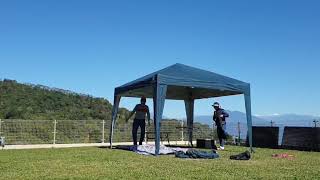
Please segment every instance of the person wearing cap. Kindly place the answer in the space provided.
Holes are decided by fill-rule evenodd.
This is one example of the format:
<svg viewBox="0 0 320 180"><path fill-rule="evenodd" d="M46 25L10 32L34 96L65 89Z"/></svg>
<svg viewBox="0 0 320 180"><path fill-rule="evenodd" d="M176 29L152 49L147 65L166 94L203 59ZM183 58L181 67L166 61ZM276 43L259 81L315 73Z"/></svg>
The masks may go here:
<svg viewBox="0 0 320 180"><path fill-rule="evenodd" d="M213 106L215 110L214 113L213 120L215 123L217 127L217 133L219 140L220 146L219 150L224 150L225 148L224 149L225 140L227 139L226 124L226 118L230 116L229 115L225 110L221 108L220 104L217 102L216 102L211 106Z"/></svg>
<svg viewBox="0 0 320 180"><path fill-rule="evenodd" d="M133 141L134 145L137 145L137 135L138 129L140 126L141 131L140 142L139 140L139 145L142 145L145 135L145 127L146 125L145 120L147 115L148 123L149 127L150 125L150 115L149 108L146 104L146 98L144 97L141 98L141 103L136 105L135 107L129 116L126 120L127 123L131 117L135 114L135 116L132 129L132 133Z"/></svg>

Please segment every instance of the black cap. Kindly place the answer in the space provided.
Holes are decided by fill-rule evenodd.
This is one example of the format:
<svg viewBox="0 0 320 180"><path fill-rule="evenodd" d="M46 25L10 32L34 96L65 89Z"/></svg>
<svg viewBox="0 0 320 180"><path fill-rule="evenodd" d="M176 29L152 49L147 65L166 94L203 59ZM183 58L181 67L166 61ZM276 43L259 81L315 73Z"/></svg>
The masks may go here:
<svg viewBox="0 0 320 180"><path fill-rule="evenodd" d="M217 102L216 102L211 106L216 107L220 107L220 104Z"/></svg>

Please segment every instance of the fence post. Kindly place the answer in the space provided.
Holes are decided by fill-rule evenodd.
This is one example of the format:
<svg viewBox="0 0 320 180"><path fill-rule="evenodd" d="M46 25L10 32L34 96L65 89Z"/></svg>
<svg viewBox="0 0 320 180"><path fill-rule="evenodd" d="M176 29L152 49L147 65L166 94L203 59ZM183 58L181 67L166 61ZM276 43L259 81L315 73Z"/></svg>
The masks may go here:
<svg viewBox="0 0 320 180"><path fill-rule="evenodd" d="M2 120L0 118L0 138L2 134L2 130L1 132L2 128L1 130L2 126L1 127L2 123Z"/></svg>
<svg viewBox="0 0 320 180"><path fill-rule="evenodd" d="M105 143L105 120L102 120L102 143Z"/></svg>
<svg viewBox="0 0 320 180"><path fill-rule="evenodd" d="M54 125L53 138L53 145L57 144L56 143L56 128L57 122L58 121L54 120Z"/></svg>
<svg viewBox="0 0 320 180"><path fill-rule="evenodd" d="M215 138L215 122L212 122L212 137L211 137L213 141Z"/></svg>
<svg viewBox="0 0 320 180"><path fill-rule="evenodd" d="M318 120L314 119L313 123L314 121L314 127L316 128L317 127L317 123L320 122ZM0 126L1 127L1 123ZM0 120L0 122L1 122L1 121ZM1 131L1 128L0 129Z"/></svg>
<svg viewBox="0 0 320 180"><path fill-rule="evenodd" d="M241 132L240 121L238 121L238 144L240 147L241 143Z"/></svg>
<svg viewBox="0 0 320 180"><path fill-rule="evenodd" d="M184 142L184 123L182 119L181 124L181 141Z"/></svg>

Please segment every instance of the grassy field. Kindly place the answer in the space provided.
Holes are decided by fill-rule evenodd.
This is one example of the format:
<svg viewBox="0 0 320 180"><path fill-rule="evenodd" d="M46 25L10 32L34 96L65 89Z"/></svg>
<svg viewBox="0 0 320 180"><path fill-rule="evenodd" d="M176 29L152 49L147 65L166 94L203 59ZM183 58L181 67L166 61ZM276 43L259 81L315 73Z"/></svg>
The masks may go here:
<svg viewBox="0 0 320 180"><path fill-rule="evenodd" d="M172 156L148 157L125 151L96 148L43 149L33 150L10 150L0 151L0 179L101 179L220 179L320 179L320 153L305 152L281 150L257 149L252 160L248 161L230 161L228 156L242 152L246 149L245 148L228 146L228 150L220 153L222 158L214 160L190 160L178 159ZM289 153L295 156L295 160L279 159L274 159L270 156L275 153Z"/></svg>

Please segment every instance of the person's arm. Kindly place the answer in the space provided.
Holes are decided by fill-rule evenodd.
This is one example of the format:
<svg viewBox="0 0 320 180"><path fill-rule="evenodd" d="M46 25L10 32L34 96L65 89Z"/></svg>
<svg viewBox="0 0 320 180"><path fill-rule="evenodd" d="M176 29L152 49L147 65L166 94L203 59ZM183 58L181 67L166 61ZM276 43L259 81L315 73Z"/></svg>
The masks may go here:
<svg viewBox="0 0 320 180"><path fill-rule="evenodd" d="M126 120L127 123L131 117L135 114L136 110L137 105L136 107L135 105L135 107Z"/></svg>
<svg viewBox="0 0 320 180"><path fill-rule="evenodd" d="M224 119L225 118L229 117L229 114L224 110L223 109L221 114L223 115Z"/></svg>
<svg viewBox="0 0 320 180"><path fill-rule="evenodd" d="M148 105L147 107L147 114L148 124L150 127L150 113Z"/></svg>

